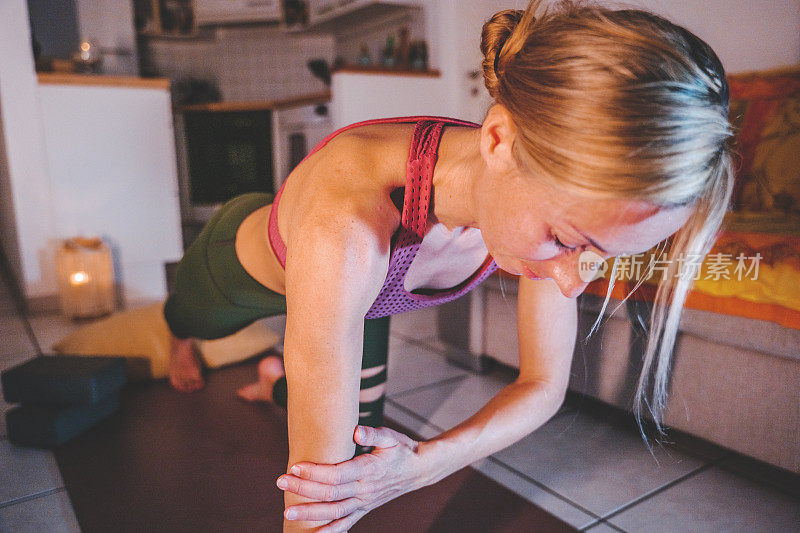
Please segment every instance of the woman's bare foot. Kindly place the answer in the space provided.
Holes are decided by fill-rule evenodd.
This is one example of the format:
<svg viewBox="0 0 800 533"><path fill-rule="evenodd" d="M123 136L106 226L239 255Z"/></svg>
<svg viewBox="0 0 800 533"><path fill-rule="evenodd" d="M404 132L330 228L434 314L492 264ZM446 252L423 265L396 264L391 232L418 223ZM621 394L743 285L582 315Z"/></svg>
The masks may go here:
<svg viewBox="0 0 800 533"><path fill-rule="evenodd" d="M273 401L272 394L273 384L286 374L281 357L275 356L267 356L258 365L258 381L240 388L237 392L238 396L245 400L250 402L261 401L269 402Z"/></svg>
<svg viewBox="0 0 800 533"><path fill-rule="evenodd" d="M181 339L173 338L171 342L169 369L169 374L170 382L173 388L181 392L192 392L201 389L204 385L200 364L195 356L192 339Z"/></svg>

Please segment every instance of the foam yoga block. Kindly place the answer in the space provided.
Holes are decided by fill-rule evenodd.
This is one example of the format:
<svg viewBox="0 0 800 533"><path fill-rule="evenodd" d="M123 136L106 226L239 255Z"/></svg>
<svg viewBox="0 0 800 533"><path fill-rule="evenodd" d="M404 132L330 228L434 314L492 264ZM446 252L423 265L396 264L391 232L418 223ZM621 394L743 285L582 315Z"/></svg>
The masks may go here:
<svg viewBox="0 0 800 533"><path fill-rule="evenodd" d="M2 376L3 393L7 403L42 404L65 404L74 406L98 404L121 388L126 381L125 366L124 359L111 357L41 356L4 372Z"/></svg>
<svg viewBox="0 0 800 533"><path fill-rule="evenodd" d="M9 441L17 445L45 448L55 447L71 439L86 430L112 413L118 408L119 400L118 393L107 397L98 403L89 405L70 406L26 405L13 409L6 414L6 422Z"/></svg>

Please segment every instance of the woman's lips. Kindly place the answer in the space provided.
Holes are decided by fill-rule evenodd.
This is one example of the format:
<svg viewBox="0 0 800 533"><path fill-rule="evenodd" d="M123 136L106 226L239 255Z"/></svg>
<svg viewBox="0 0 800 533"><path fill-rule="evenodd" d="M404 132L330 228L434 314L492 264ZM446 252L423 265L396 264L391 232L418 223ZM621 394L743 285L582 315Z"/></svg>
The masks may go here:
<svg viewBox="0 0 800 533"><path fill-rule="evenodd" d="M540 280L544 279L544 278L537 276L529 269L523 265L522 267L523 269L523 275L527 278L533 280Z"/></svg>

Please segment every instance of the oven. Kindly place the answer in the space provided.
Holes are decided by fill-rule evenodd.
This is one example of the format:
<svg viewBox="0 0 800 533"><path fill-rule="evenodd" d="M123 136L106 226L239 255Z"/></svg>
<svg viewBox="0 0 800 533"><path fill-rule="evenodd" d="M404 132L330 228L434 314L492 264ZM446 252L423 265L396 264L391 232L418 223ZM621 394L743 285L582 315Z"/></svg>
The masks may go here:
<svg viewBox="0 0 800 533"><path fill-rule="evenodd" d="M289 174L308 153L315 146L333 131L332 124L327 104L322 103L317 104L278 109L273 114L273 153L275 165L275 186L277 190Z"/></svg>
<svg viewBox="0 0 800 533"><path fill-rule="evenodd" d="M332 128L327 106L321 103L288 108L226 111L194 110L182 112L176 116L176 131L183 133L178 138L181 208L184 227L203 225L224 202L241 194L252 192L276 192L291 171L315 145L331 133Z"/></svg>

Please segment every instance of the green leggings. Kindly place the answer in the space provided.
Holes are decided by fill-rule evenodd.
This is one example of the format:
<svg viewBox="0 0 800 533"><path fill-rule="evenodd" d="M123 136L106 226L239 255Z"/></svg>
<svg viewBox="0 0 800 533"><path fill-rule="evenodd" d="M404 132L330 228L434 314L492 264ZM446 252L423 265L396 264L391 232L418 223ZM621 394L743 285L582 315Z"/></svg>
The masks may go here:
<svg viewBox="0 0 800 533"><path fill-rule="evenodd" d="M264 287L247 273L238 260L235 250L236 231L244 219L255 210L272 202L273 194L250 193L235 198L224 205L212 218L194 242L185 252L178 266L173 290L166 302L164 314L171 331L178 338L216 339L230 335L259 319L287 313L285 296ZM360 390L385 384L388 347L389 317L376 319L365 319L362 361L362 374L376 367L384 367L378 374L361 379ZM359 403L359 424L375 427L382 425L385 396L381 395L377 401ZM277 381L273 389L273 401L285 408L287 403L287 383L285 377ZM356 453L363 453L368 450L359 448ZM311 320L308 327L314 327Z"/></svg>

